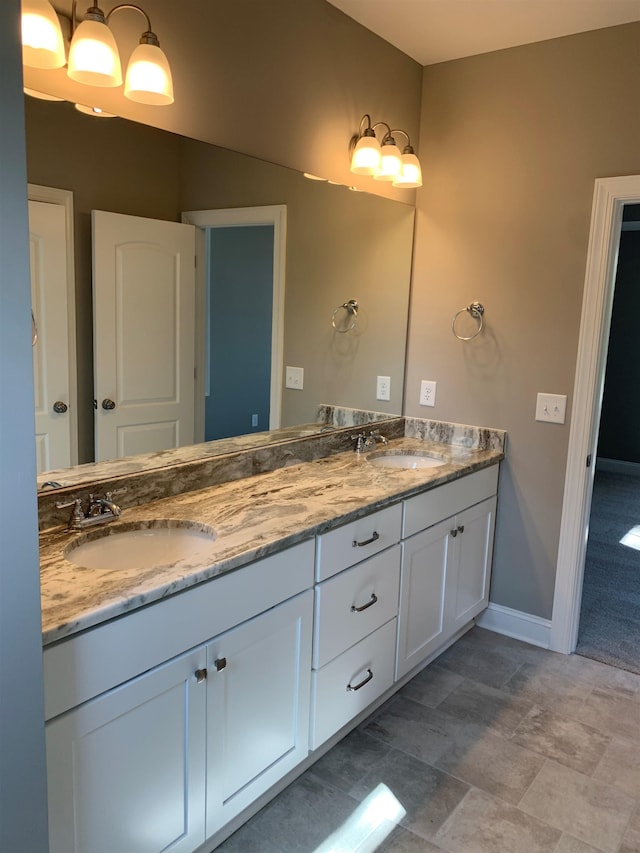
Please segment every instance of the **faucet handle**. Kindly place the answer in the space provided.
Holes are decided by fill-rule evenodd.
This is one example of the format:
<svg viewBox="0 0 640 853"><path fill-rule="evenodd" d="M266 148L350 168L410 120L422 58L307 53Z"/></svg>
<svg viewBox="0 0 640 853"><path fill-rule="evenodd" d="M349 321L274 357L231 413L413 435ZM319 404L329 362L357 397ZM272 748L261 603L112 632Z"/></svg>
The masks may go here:
<svg viewBox="0 0 640 853"><path fill-rule="evenodd" d="M106 500L112 500L113 496L118 495L124 493L129 489L125 486L118 489L106 491L105 496Z"/></svg>
<svg viewBox="0 0 640 853"><path fill-rule="evenodd" d="M359 454L366 445L367 438L365 431L352 435L351 436L351 440L356 440L355 451Z"/></svg>
<svg viewBox="0 0 640 853"><path fill-rule="evenodd" d="M83 520L85 517L82 508L82 499L73 499L66 502L56 502L56 507L59 509L65 509L70 507L74 507L70 520L70 524L76 523Z"/></svg>

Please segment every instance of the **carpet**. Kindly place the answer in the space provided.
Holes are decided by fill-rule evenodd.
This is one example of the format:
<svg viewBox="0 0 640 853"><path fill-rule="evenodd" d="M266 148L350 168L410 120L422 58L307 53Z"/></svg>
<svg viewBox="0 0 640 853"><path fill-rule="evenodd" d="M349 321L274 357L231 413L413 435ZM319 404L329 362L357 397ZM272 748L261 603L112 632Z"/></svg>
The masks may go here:
<svg viewBox="0 0 640 853"><path fill-rule="evenodd" d="M639 526L637 543L640 547L640 478L606 471L596 471L587 546L579 633L576 653L640 675L640 551L619 542L634 526Z"/></svg>

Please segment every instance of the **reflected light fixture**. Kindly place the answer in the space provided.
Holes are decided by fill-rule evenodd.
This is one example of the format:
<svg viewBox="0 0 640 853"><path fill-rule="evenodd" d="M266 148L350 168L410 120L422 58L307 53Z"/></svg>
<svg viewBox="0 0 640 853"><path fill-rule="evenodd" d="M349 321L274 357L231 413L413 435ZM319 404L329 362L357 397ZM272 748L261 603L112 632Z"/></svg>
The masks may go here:
<svg viewBox="0 0 640 853"><path fill-rule="evenodd" d="M67 72L71 80L90 86L114 88L123 85L122 69L117 44L108 22L114 13L127 9L142 14L146 22L146 27L131 55L124 80L124 94L130 100L149 105L166 105L174 102L173 84L169 63L152 28L149 16L141 7L133 4L118 4L106 14L96 5L90 6L79 24L77 14L77 0L73 0L70 25L71 36ZM65 64L64 45L59 16L47 0L22 0L23 63L29 67L58 68ZM58 44L57 33L63 50L55 52L48 44ZM49 33L47 41L37 33ZM50 34L55 30L56 36Z"/></svg>
<svg viewBox="0 0 640 853"><path fill-rule="evenodd" d="M411 144L409 136L404 130L391 128L386 122L378 122L372 125L370 116L366 113L361 120L358 133L352 138L350 146L351 154L351 173L372 176L375 180L391 182L393 186L403 188L416 188L422 186L422 175L419 161ZM401 153L395 141L394 134L402 134L408 142ZM381 127L385 129L380 143L376 135L376 129Z"/></svg>

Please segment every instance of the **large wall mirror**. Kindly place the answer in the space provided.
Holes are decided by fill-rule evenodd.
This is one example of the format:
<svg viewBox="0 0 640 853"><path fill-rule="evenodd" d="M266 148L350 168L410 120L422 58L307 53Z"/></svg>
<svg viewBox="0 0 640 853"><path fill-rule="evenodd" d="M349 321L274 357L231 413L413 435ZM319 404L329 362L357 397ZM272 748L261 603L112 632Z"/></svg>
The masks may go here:
<svg viewBox="0 0 640 853"><path fill-rule="evenodd" d="M314 422L320 403L401 414L414 218L414 206L309 178L293 170L119 118L95 118L80 114L69 103L51 103L26 97L27 166L29 183L72 192L74 232L77 402L77 459L80 464L94 461L94 324L92 292L92 210L180 223L185 211L272 207L286 210L280 427ZM228 303L229 321L237 321L234 334L241 350L253 336L248 304ZM335 309L351 300L358 300L357 327L345 333L339 326L350 316L341 310L332 324ZM267 423L258 421L237 426L238 433L255 434L256 443L268 440ZM286 367L304 368L303 388L286 388ZM377 400L378 376L390 377L390 400ZM207 408L198 400L199 411Z"/></svg>

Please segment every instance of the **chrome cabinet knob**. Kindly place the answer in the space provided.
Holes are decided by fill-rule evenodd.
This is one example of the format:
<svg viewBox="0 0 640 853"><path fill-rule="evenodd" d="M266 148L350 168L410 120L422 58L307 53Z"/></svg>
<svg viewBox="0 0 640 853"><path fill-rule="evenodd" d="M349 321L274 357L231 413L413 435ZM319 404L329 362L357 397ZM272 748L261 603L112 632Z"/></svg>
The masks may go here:
<svg viewBox="0 0 640 853"><path fill-rule="evenodd" d="M103 410L110 411L115 409L116 405L114 401L108 398L104 398L101 404Z"/></svg>
<svg viewBox="0 0 640 853"><path fill-rule="evenodd" d="M68 408L67 404L61 401L56 401L53 405L53 411L59 414L63 414L67 412Z"/></svg>
<svg viewBox="0 0 640 853"><path fill-rule="evenodd" d="M207 668L197 669L194 674L197 682L199 684L205 681L207 677Z"/></svg>
<svg viewBox="0 0 640 853"><path fill-rule="evenodd" d="M226 657L221 657L223 658L216 659L214 662L215 667L218 672L222 671L227 666L227 662Z"/></svg>

